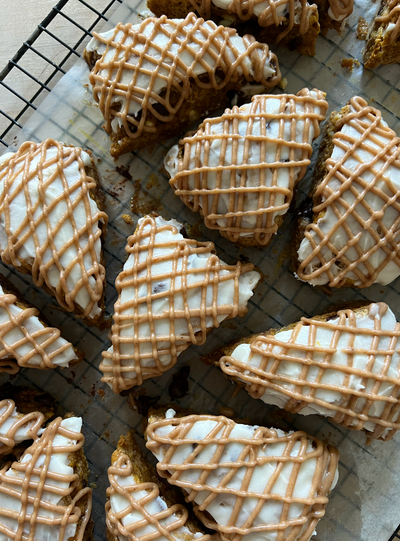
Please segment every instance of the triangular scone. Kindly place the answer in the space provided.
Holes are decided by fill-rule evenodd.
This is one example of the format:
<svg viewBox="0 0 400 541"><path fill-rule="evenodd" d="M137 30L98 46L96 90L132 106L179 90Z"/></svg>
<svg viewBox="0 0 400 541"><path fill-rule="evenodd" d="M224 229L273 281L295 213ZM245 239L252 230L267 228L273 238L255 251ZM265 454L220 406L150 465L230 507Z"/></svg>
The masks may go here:
<svg viewBox="0 0 400 541"><path fill-rule="evenodd" d="M91 489L87 487L88 475L88 466L82 450L84 438L81 433L82 419L74 417L63 419L57 418L47 426L42 435L24 453L18 462L8 463L0 470L0 536L17 541L25 539L39 540L50 539L54 541L85 541L92 539L90 518L92 498Z"/></svg>
<svg viewBox="0 0 400 541"><path fill-rule="evenodd" d="M325 119L328 104L324 99L324 93L315 89L311 91L305 88L296 95L262 95L254 96L251 103L229 109L220 117L205 120L194 135L186 137L167 154L164 164L171 178L170 183L175 192L191 210L200 211L208 228L219 230L222 235L232 241L245 245L267 245L275 234L290 206L296 185L304 176L312 154L312 141L319 136L319 123Z"/></svg>
<svg viewBox="0 0 400 541"><path fill-rule="evenodd" d="M178 417L172 408L164 412L157 412L150 417L147 429L147 446L157 458L157 471L173 485L181 487L185 491L187 501L193 502L196 515L205 525L218 531L223 541L235 541L261 539L284 539L296 541L308 541L313 534L319 519L324 516L329 494L336 484L338 477L338 462L339 454L336 448L324 445L321 441L303 432L286 433L280 430L239 424L223 416L197 415Z"/></svg>
<svg viewBox="0 0 400 541"><path fill-rule="evenodd" d="M121 436L116 450L112 456L112 464L108 471L108 478L110 486L107 490L108 500L106 506L107 540L112 541L143 541L151 539L151 541L191 541L195 539L201 541L209 541L211 536L203 534L197 521L189 515L188 511L165 481L157 476L155 468L145 459L131 432L126 436Z"/></svg>
<svg viewBox="0 0 400 541"><path fill-rule="evenodd" d="M42 321L39 311L22 300L9 282L0 274L0 372L15 374L22 368L35 368L44 370L60 367L67 367L78 362L83 359L84 354L75 349L71 343L61 337L60 329L51 327Z"/></svg>
<svg viewBox="0 0 400 541"><path fill-rule="evenodd" d="M305 205L305 213L299 223L297 277L313 285L328 285L332 287L353 286L363 288L376 283L387 285L400 275L400 140L382 119L381 112L359 97L354 97L340 113L333 113L320 149L320 157L316 172L312 220L309 206Z"/></svg>
<svg viewBox="0 0 400 541"><path fill-rule="evenodd" d="M123 154L182 133L184 127L209 111L228 106L235 91L241 98L263 92L279 83L281 77L277 57L269 50L268 45L256 42L253 36L238 37L236 31L199 18L192 13L183 19L171 19L150 17L135 25L119 23L115 28L103 34L96 33L85 49L84 56L91 70L89 79L93 89L93 95L105 119L104 129L111 137L111 155L116 158Z"/></svg>
<svg viewBox="0 0 400 541"><path fill-rule="evenodd" d="M70 146L49 139L39 144L29 142L23 143L16 153L7 153L0 157L0 252L2 260L7 264L11 264L22 272L31 274L35 285L42 286L53 295L64 309L84 318L87 323L99 325L104 311L104 294L105 274L102 252L102 239L107 225L107 215L99 209L101 202L95 164L90 155L82 149Z"/></svg>
<svg viewBox="0 0 400 541"><path fill-rule="evenodd" d="M367 39L364 55L364 67L371 69L383 64L396 64L400 63L400 0L381 0L381 5L379 13L371 25Z"/></svg>
<svg viewBox="0 0 400 541"><path fill-rule="evenodd" d="M355 430L364 430L370 439L390 440L400 428L400 326L390 308L385 303L374 303L355 309L348 308L313 318L304 318L295 325L246 338L222 350L224 355L219 362L221 369L236 382L244 384L246 389L253 398L259 398L268 404L274 404L294 413L323 415L342 425Z"/></svg>
<svg viewBox="0 0 400 541"><path fill-rule="evenodd" d="M215 247L212 242L203 243L184 237L181 231L183 226L175 220L166 221L160 216L146 216L139 220L136 231L128 240L126 251L130 255L116 281L118 297L114 307L114 322L111 332L111 347L103 353L103 360L100 367L104 375L102 380L110 385L116 393L143 383L144 379L159 376L175 364L178 356L192 344L204 344L208 331L225 320L247 312L247 303L260 279L260 274L253 270L253 264L226 265L214 252Z"/></svg>

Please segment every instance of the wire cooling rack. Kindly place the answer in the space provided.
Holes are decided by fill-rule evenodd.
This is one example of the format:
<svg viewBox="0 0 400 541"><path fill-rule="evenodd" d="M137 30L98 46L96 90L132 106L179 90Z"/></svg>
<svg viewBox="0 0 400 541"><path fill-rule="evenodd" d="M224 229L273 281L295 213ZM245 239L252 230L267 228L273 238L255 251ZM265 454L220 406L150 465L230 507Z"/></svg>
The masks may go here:
<svg viewBox="0 0 400 541"><path fill-rule="evenodd" d="M60 0L28 39L24 43L0 73L0 141L4 148L12 144L16 136L34 111L81 54L92 31L103 25L124 0ZM400 541L400 525L390 538L389 541Z"/></svg>

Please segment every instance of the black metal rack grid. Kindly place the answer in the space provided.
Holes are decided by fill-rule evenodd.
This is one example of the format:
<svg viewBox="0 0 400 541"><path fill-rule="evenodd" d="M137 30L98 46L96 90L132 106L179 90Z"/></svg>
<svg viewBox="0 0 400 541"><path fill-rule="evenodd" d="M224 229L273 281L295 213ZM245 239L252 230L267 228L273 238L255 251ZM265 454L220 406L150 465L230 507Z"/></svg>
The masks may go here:
<svg viewBox="0 0 400 541"><path fill-rule="evenodd" d="M98 26L103 24L124 0L60 0L16 53L0 73L0 88L2 92L0 96L0 143L8 148L16 134L40 103L81 54L86 40ZM30 61L30 65L37 64L39 68L38 74L30 72L24 66L29 55L35 56ZM30 80L29 93L22 94L20 88L21 78ZM68 43L64 37L56 34L53 29L59 27L60 23L64 25L68 39ZM84 20L79 21L74 18L74 13L78 4L80 8L79 13L84 16ZM50 58L56 46L57 52L57 60ZM9 103L13 104L13 113L10 114Z"/></svg>
<svg viewBox="0 0 400 541"><path fill-rule="evenodd" d="M92 36L92 31L106 22L123 0L60 0L10 60L0 73L0 142L5 148L11 145L15 136L48 93L53 89L56 84L80 56L88 37ZM28 55L34 55L35 60L40 68L40 74L33 73L24 67L24 61ZM69 25L68 40L53 31L53 26L57 27L57 22L61 20ZM20 77L29 79L31 85L29 94L24 96L19 88ZM76 13L74 9L78 4L86 10L85 19L79 22L75 17ZM391 541L400 541L400 525L388 540ZM55 46L58 50L57 59L49 58ZM8 106L11 99L14 106L12 115Z"/></svg>

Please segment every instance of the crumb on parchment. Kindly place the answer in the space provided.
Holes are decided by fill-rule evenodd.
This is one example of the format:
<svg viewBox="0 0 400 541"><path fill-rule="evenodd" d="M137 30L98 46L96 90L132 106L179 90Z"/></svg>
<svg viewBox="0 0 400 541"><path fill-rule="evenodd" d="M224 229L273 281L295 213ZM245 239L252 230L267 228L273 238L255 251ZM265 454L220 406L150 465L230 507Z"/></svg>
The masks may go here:
<svg viewBox="0 0 400 541"><path fill-rule="evenodd" d="M126 224L127 223L128 225L132 225L133 223L132 217L128 214L123 214L122 217Z"/></svg>
<svg viewBox="0 0 400 541"><path fill-rule="evenodd" d="M343 68L347 68L347 70L351 73L353 70L354 66L360 66L360 62L356 59L350 58L345 58L341 60L341 65Z"/></svg>

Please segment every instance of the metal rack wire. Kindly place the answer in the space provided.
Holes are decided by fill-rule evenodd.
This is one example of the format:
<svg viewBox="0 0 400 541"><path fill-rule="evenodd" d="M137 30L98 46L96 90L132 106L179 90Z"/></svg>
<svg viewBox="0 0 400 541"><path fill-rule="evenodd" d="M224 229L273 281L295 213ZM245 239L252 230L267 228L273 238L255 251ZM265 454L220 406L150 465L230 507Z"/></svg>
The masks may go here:
<svg viewBox="0 0 400 541"><path fill-rule="evenodd" d="M92 31L108 19L123 0L60 0L10 60L0 73L0 148L9 146L17 133L47 95L80 55ZM389 540L390 541L400 541L400 524ZM67 38L56 31L61 25L68 26ZM20 84L23 79L30 81L30 85ZM26 58L31 56L28 69ZM81 14L81 20L77 20L77 13ZM20 88L30 88L24 93Z"/></svg>
<svg viewBox="0 0 400 541"><path fill-rule="evenodd" d="M66 72L83 50L85 40L98 25L107 20L115 9L121 4L123 0L60 0L16 53L0 73L0 85L2 92L0 98L0 143L6 147L10 145L15 135L44 98ZM36 62L40 69L40 74L33 73L24 67L24 61L28 55L35 55L29 65ZM68 42L56 34L53 29L58 27L61 22L68 27ZM31 93L27 95L22 94L20 88L21 79L28 78L31 84ZM77 21L74 17L74 7L80 5L80 14L84 10L84 21ZM57 62L49 57L54 51L55 45L57 49ZM12 104L13 111L10 115L9 104Z"/></svg>

